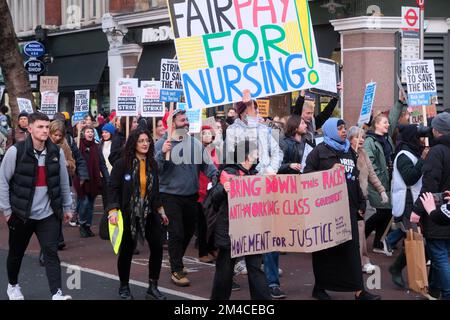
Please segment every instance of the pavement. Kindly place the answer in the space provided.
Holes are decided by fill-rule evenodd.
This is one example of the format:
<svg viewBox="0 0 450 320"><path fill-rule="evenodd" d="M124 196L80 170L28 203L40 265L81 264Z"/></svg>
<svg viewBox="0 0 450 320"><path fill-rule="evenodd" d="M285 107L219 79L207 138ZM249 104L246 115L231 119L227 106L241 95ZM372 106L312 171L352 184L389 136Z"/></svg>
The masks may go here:
<svg viewBox="0 0 450 320"><path fill-rule="evenodd" d="M58 253L62 262L63 284L63 291L78 300L117 300L119 283L117 275L117 257L113 252L110 242L101 239L97 236L91 238L80 238L78 227L63 225L66 247ZM215 268L214 264L198 262L198 252L194 247L194 238L186 253L184 260L185 265L188 269L191 286L181 288L171 283L167 247L164 250L164 255L159 286L161 291L167 295L169 300L200 300L209 298L211 291ZM280 256L280 268L284 271L280 279L281 285L287 296L286 300L314 300L311 296L314 280L310 254L298 253L289 253ZM35 236L33 236L23 261L19 281L26 299L37 300L48 300L50 296L44 268L38 264L39 245ZM371 291L382 296L383 300L425 300L418 294L405 289L398 289L392 282L387 270L398 252L391 257L374 253L370 254L372 262L380 267L379 272L374 276L365 275L366 285ZM149 251L147 247L138 245L140 254L134 256L131 269L131 290L136 300L144 299L147 284ZM6 260L8 245L8 230L4 219L0 216L0 266L0 300L7 299L6 292L7 283L6 268ZM232 293L231 300L250 300L248 287L247 276L239 274L236 278L242 289ZM96 210L92 230L98 235L98 225L101 215L101 201L97 200ZM333 300L354 300L353 293L343 293L329 292ZM371 249L369 237L369 251Z"/></svg>

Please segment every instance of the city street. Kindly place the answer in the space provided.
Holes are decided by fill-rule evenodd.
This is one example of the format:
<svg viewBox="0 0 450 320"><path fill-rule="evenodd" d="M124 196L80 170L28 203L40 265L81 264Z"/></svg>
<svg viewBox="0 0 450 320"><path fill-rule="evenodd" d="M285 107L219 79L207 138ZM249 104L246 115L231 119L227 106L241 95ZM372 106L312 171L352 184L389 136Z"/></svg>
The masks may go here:
<svg viewBox="0 0 450 320"><path fill-rule="evenodd" d="M65 292L78 300L119 300L117 291L119 285L116 266L116 259L109 241L102 240L98 237L80 239L78 228L65 225L64 232L66 248L59 253L62 264L63 284ZM194 246L194 237L185 257L184 261L189 273L188 277L191 281L191 286L182 288L178 287L171 282L167 249L165 245L163 263L159 285L161 291L167 295L169 299L209 299L215 269L214 265L198 262L197 251ZM312 300L311 293L313 282L310 254L289 253L280 257L280 266L283 271L281 282L282 289L286 292L288 300ZM38 260L39 246L37 240L34 235L23 262L19 281L26 299L50 299L44 268L39 266ZM405 290L398 290L391 281L387 270L390 263L394 262L394 257L387 257L381 254L371 253L372 263L381 266L381 290L371 290L382 295L383 300L424 300L418 294ZM131 272L131 289L135 299L144 299L147 282L148 247L137 246L141 254L134 256ZM6 265L8 231L4 219L0 221L0 263L4 271L0 273L0 300L7 300L6 291L7 284ZM232 299L237 300L241 299L246 300L250 298L248 287L247 276L240 275L236 278L242 290L233 292ZM69 279L69 287L77 284L72 275L76 273L74 266L79 266L81 271L80 288L71 290L67 288L67 279ZM351 293L340 293L330 292L332 298L338 300L350 300L354 298ZM100 217L101 206L97 205L93 230L98 235L98 221Z"/></svg>

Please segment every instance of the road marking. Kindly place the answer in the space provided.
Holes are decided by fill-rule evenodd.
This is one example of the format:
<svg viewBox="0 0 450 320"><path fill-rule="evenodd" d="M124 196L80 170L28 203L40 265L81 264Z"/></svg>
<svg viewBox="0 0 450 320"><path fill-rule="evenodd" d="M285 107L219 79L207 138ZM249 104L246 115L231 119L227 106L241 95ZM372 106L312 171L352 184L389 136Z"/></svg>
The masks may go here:
<svg viewBox="0 0 450 320"><path fill-rule="evenodd" d="M107 273L100 271L88 268L86 268L63 262L61 262L61 266L68 268L72 268L76 266L81 271L95 275L113 280L120 280L118 276ZM158 286L158 289L162 292L173 295L192 300L209 300L209 299L202 297L170 289ZM129 282L134 285L146 288L148 287L148 284L143 282L134 280L130 280Z"/></svg>

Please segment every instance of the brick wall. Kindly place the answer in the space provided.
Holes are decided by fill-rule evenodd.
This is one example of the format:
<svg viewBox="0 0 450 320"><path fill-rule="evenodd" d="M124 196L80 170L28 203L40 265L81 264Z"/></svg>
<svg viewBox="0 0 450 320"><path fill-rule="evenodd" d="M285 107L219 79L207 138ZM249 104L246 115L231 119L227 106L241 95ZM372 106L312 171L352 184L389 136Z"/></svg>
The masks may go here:
<svg viewBox="0 0 450 320"><path fill-rule="evenodd" d="M133 12L135 7L135 0L110 0L110 9L109 7L111 13L124 13Z"/></svg>
<svg viewBox="0 0 450 320"><path fill-rule="evenodd" d="M45 24L48 25L57 25L57 26L61 25L62 21L61 12L61 1L59 0L45 0Z"/></svg>

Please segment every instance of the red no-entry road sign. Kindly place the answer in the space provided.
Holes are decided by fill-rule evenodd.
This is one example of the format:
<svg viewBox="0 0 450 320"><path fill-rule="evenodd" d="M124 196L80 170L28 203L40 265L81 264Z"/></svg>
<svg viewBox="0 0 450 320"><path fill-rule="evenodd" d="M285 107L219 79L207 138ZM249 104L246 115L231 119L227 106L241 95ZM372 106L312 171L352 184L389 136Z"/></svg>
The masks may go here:
<svg viewBox="0 0 450 320"><path fill-rule="evenodd" d="M402 7L402 29L413 30L418 30L419 28L419 9L414 7Z"/></svg>

